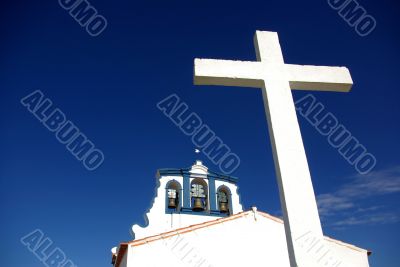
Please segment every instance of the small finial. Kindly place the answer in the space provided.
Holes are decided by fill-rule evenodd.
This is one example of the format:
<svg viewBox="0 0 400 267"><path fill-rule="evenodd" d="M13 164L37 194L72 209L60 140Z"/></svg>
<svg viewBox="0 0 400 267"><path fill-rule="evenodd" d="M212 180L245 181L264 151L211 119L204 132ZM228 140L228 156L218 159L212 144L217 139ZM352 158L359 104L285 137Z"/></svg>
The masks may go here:
<svg viewBox="0 0 400 267"><path fill-rule="evenodd" d="M257 207L256 206L252 206L251 209L253 213L254 217L254 220L257 220Z"/></svg>
<svg viewBox="0 0 400 267"><path fill-rule="evenodd" d="M195 164L196 165L203 165L202 160L196 159ZM198 154L202 152L200 150L196 148L194 151L197 155Z"/></svg>

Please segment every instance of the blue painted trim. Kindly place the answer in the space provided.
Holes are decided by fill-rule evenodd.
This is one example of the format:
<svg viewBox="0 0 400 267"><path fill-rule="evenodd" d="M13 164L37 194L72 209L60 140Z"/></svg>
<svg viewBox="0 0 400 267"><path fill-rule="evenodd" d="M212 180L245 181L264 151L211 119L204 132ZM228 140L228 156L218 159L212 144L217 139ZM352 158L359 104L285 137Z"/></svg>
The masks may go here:
<svg viewBox="0 0 400 267"><path fill-rule="evenodd" d="M229 215L227 214L223 214L216 210L209 211L195 212L190 209L182 208L180 213L182 214L197 215L205 216L222 217L226 217Z"/></svg>
<svg viewBox="0 0 400 267"><path fill-rule="evenodd" d="M159 169L158 171L161 177L162 176L177 176L188 175L192 175L192 173L190 173L190 169L176 169L169 168L165 169ZM212 177L216 179L214 180L218 180L230 182L235 184L238 182L238 178L233 176L230 176L212 171L209 170L207 175L205 175L201 178L207 178ZM200 177L204 175L202 175L196 174L196 176Z"/></svg>
<svg viewBox="0 0 400 267"><path fill-rule="evenodd" d="M200 174L194 174L190 172L191 168L178 169L174 168L166 168L157 170L160 176L178 176L183 177L183 185L181 190L180 201L180 205L181 209L179 210L168 209L166 202L166 213L178 213L198 215L207 216L213 216L224 217L228 216L233 213L232 204L232 194L228 187L224 187L229 193L229 207L230 211L229 214L224 214L220 213L219 208L219 204L217 198L217 194L218 190L221 186L216 190L215 183L216 180L221 181L232 183L236 185L238 181L238 178L209 170L206 175ZM209 210L202 212L194 212L191 207L191 198L190 194L191 190L190 178L200 178L208 180L208 192L207 192L209 199Z"/></svg>
<svg viewBox="0 0 400 267"><path fill-rule="evenodd" d="M211 176L208 177L209 189L209 196L210 206L210 210L217 210L216 199L215 182L215 178Z"/></svg>
<svg viewBox="0 0 400 267"><path fill-rule="evenodd" d="M190 188L190 178L188 174L182 174L181 172L181 174L183 177L183 208L185 208L190 209L191 207Z"/></svg>

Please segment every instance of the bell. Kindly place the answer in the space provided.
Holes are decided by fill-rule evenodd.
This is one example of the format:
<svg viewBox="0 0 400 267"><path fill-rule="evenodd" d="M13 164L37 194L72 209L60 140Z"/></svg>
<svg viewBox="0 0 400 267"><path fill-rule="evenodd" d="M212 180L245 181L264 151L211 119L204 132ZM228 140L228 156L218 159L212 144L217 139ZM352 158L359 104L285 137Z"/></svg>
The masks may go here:
<svg viewBox="0 0 400 267"><path fill-rule="evenodd" d="M220 202L219 204L220 208L220 212L223 213L227 213L228 211L227 203L225 202Z"/></svg>
<svg viewBox="0 0 400 267"><path fill-rule="evenodd" d="M204 209L203 204L201 198L195 198L194 202L193 211L203 211Z"/></svg>
<svg viewBox="0 0 400 267"><path fill-rule="evenodd" d="M176 207L176 199L174 198L169 198L168 208L175 209Z"/></svg>

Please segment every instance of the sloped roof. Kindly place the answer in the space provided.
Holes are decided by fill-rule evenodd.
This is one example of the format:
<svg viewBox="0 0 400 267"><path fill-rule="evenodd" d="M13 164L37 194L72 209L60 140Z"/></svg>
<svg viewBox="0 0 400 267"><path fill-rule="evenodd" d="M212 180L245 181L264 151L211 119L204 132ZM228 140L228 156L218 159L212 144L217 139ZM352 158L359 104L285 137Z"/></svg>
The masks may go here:
<svg viewBox="0 0 400 267"><path fill-rule="evenodd" d="M188 233L200 229L223 223L234 220L256 213L256 214L273 221L283 224L283 220L277 217L271 215L267 213L255 210L248 210L232 215L228 217L219 218L215 220L208 221L180 228L170 231L132 241L121 243L117 253L117 257L115 267L119 267L128 247L129 246L134 247L139 246L163 239L172 237L178 235ZM348 243L324 236L325 240L331 242L341 245L360 252L367 252L368 256L372 253L371 252Z"/></svg>

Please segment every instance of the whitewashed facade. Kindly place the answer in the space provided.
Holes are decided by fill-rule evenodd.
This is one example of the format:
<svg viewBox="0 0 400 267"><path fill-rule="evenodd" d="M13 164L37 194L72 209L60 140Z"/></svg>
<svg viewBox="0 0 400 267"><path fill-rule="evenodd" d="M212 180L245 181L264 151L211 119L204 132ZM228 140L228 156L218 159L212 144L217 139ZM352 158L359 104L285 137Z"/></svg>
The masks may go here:
<svg viewBox="0 0 400 267"><path fill-rule="evenodd" d="M158 185L155 198L151 208L146 214L147 226L132 225L133 241L121 244L112 250L113 267L165 267L190 266L194 267L243 266L263 266L290 267L284 228L282 220L260 211L254 207L248 211L243 210L237 190L237 178L216 173L208 170L199 160L189 169L162 169L157 172ZM304 255L321 266L330 267L368 267L368 251L349 244L326 237L323 242L317 242L308 232L296 239L304 250ZM198 198L198 184L204 191ZM170 197L175 197L173 202Z"/></svg>

